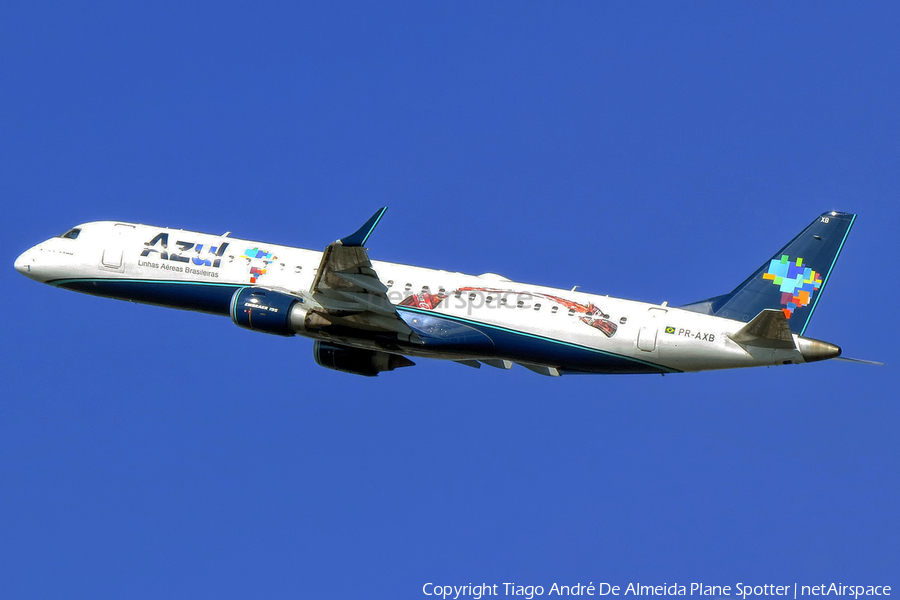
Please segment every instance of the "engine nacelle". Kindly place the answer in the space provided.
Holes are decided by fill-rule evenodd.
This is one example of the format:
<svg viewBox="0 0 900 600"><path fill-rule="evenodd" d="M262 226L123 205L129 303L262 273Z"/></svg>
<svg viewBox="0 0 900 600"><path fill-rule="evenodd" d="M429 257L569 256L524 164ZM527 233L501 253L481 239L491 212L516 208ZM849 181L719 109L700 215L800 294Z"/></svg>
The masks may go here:
<svg viewBox="0 0 900 600"><path fill-rule="evenodd" d="M320 366L339 371L366 376L377 376L379 372L390 371L401 367L414 366L415 363L403 356L390 353L350 347L319 341L315 341L313 351L315 360Z"/></svg>
<svg viewBox="0 0 900 600"><path fill-rule="evenodd" d="M234 323L241 327L255 331L285 336L291 336L307 330L307 319L309 312L302 299L291 295L255 287L253 288L243 288L234 293L231 303L231 316Z"/></svg>

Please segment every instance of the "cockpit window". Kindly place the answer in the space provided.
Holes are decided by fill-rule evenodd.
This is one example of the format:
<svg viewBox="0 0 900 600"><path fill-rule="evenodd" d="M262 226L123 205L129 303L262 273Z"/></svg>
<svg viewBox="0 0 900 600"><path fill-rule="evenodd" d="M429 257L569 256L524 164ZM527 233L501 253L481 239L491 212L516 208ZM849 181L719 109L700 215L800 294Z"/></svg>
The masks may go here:
<svg viewBox="0 0 900 600"><path fill-rule="evenodd" d="M77 238L81 231L82 230L78 228L74 228L58 237L72 239L77 239Z"/></svg>

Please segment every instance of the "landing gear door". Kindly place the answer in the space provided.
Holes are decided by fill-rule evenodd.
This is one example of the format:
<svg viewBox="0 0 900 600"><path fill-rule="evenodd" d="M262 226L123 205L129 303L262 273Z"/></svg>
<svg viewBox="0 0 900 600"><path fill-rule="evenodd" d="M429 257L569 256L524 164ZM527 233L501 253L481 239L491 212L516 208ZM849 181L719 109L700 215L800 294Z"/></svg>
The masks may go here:
<svg viewBox="0 0 900 600"><path fill-rule="evenodd" d="M101 260L101 265L103 268L120 272L124 270L123 261L123 255L125 246L130 234L134 231L134 225L120 224L116 223L114 227L110 238L102 253Z"/></svg>
<svg viewBox="0 0 900 600"><path fill-rule="evenodd" d="M664 321L664 317L667 313L667 309L653 307L648 310L638 334L637 345L640 350L646 352L654 352L657 348L657 341L660 325Z"/></svg>

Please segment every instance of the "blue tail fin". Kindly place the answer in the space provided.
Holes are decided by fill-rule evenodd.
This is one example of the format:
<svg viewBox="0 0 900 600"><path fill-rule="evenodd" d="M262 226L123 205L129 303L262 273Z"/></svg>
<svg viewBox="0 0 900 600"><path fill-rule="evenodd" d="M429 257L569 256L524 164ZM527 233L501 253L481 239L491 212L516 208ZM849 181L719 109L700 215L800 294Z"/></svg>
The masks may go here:
<svg viewBox="0 0 900 600"><path fill-rule="evenodd" d="M728 294L689 304L681 307L687 310L748 322L764 309L781 309L787 317L791 332L803 335L806 329L856 217L855 213L825 212L740 285Z"/></svg>

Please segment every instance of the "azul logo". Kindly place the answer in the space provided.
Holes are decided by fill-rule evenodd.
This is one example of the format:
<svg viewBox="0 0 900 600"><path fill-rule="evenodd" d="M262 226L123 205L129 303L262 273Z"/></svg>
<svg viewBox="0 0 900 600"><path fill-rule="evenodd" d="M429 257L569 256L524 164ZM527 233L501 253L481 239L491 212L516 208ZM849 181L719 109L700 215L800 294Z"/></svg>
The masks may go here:
<svg viewBox="0 0 900 600"><path fill-rule="evenodd" d="M762 275L763 279L771 281L775 285L779 286L781 293L781 303L784 307L783 311L786 318L790 318L794 309L808 306L815 291L819 290L822 284L821 274L803 264L803 258L797 258L794 262L785 254L779 259L771 260L768 271Z"/></svg>
<svg viewBox="0 0 900 600"><path fill-rule="evenodd" d="M213 245L204 251L204 245L191 242L176 241L177 252L169 252L168 245L169 233L160 233L151 240L144 243L145 247L141 254L142 257L148 257L152 253L156 253L160 259L184 263L191 263L198 266L204 266L218 268L221 263L221 258L229 244L226 242L217 247ZM182 255L192 250L195 256L190 257Z"/></svg>

